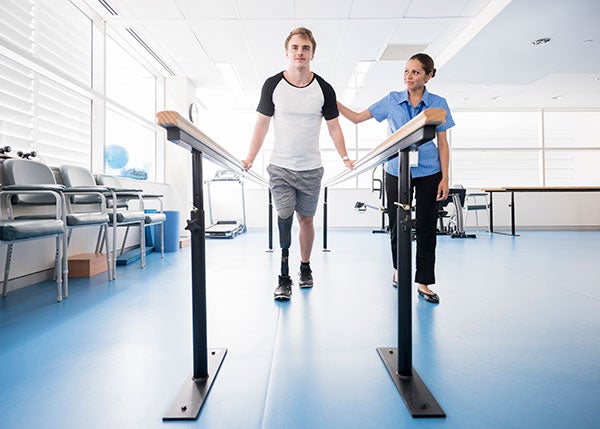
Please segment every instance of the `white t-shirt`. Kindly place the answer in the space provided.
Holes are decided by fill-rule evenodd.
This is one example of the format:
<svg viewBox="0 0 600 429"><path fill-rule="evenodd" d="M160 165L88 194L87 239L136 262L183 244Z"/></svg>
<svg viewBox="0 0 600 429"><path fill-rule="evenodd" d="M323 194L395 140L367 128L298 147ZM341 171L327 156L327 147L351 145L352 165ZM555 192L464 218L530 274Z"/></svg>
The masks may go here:
<svg viewBox="0 0 600 429"><path fill-rule="evenodd" d="M322 163L319 148L319 137L322 119L330 120L339 116L336 101L335 91L326 81L316 74L310 83L304 87L297 87L286 80L282 71L266 80L263 86L260 101L256 111L273 118L274 134L274 143L270 163L274 165L296 171L310 170L322 167Z"/></svg>

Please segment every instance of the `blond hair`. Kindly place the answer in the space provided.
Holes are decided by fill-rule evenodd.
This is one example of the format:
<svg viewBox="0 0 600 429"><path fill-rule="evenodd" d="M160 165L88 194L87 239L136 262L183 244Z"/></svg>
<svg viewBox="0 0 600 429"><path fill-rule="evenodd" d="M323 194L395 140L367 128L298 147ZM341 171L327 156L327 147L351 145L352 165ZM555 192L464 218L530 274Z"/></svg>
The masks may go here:
<svg viewBox="0 0 600 429"><path fill-rule="evenodd" d="M303 38L309 40L312 45L313 54L316 50L317 44L313 36L312 31L304 27L298 27L290 32L290 33L285 40L284 44L286 52L288 48L289 42L294 35L299 35Z"/></svg>

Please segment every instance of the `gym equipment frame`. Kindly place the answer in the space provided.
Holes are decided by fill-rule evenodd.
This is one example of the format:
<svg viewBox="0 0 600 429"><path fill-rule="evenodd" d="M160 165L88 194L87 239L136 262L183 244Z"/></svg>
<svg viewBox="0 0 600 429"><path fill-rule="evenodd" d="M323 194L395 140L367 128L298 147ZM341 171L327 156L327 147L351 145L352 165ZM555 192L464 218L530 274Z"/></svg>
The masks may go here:
<svg viewBox="0 0 600 429"><path fill-rule="evenodd" d="M397 240L398 248L397 263L399 276L398 281L398 347L378 347L377 351L410 412L413 417L446 417L445 413L416 371L412 366L412 267L411 228L414 222L411 218L409 152L416 149L421 144L434 139L437 126L445 121L446 111L439 108L431 108L423 111L362 158L356 161L353 170L346 170L335 176L324 184L324 250L327 250L327 188L344 181L388 160L398 154L399 158L399 174L398 191L399 199L397 211Z"/></svg>
<svg viewBox="0 0 600 429"><path fill-rule="evenodd" d="M246 224L245 193L244 180L238 175L228 170L217 170L214 177L205 181L206 186L208 207L210 224L205 229L206 236L210 238L234 238L238 235L245 233L247 229ZM234 182L239 184L241 188L241 204L242 218L237 220L227 219L226 220L220 219L214 220L212 206L211 185L216 182Z"/></svg>

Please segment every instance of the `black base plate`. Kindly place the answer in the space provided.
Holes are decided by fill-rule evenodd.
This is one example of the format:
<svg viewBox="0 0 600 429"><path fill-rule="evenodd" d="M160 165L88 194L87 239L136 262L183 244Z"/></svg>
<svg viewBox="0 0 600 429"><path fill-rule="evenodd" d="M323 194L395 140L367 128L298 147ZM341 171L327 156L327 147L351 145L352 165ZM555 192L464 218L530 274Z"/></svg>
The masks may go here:
<svg viewBox="0 0 600 429"><path fill-rule="evenodd" d="M196 419L213 383L227 352L227 349L210 349L208 356L208 377L204 379L193 379L191 374L187 377L167 411L162 419L163 421L174 420L192 420Z"/></svg>
<svg viewBox="0 0 600 429"><path fill-rule="evenodd" d="M377 350L413 418L442 418L447 417L445 413L415 370L412 368L412 376L400 376L398 373L398 361L397 348L379 347Z"/></svg>

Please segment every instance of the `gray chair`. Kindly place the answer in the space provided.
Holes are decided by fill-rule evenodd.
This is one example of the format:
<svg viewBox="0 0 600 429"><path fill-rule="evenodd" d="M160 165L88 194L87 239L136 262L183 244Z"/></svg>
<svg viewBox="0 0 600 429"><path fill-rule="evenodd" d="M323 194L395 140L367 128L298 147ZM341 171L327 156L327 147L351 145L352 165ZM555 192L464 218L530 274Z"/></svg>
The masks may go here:
<svg viewBox="0 0 600 429"><path fill-rule="evenodd" d="M104 196L96 187L90 188L80 187L76 189L63 186L61 194L62 219L66 227L66 233L63 237L63 296L68 298L68 250L71 237L74 229L86 227L98 227L100 231L99 237L103 233L104 243L97 239L95 253L101 253L103 244L108 250L108 233L109 217L105 209ZM11 185L57 185L55 176L51 168L39 162L22 159L9 159L4 162L4 171L5 181ZM37 196L17 195L13 200L13 207L16 203L21 206L36 206L36 213L21 214L18 219L34 219L47 218L49 214L43 211L42 206L47 206L49 202L47 197ZM90 209L89 205L82 206L74 204L75 198L94 199L98 204ZM107 250L106 257L108 272L108 280L112 281L112 272L109 253Z"/></svg>
<svg viewBox="0 0 600 429"><path fill-rule="evenodd" d="M55 280L57 287L57 301L61 301L63 297L63 291L61 265L63 258L63 246L65 231L64 213L61 194L65 186L57 185L36 186L32 185L4 185L0 191L0 246L7 246L2 291L2 297L7 296L10 271L14 244L29 241L54 237L56 241L54 261ZM46 218L28 219L16 218L13 203L23 199L32 199L41 198L53 206L53 213Z"/></svg>
<svg viewBox="0 0 600 429"><path fill-rule="evenodd" d="M473 211L475 213L476 225L476 231L479 232L479 228L478 211L485 211L487 216L487 230L489 233L489 211L488 194L485 192L472 192L466 194L464 211L465 209L465 223L468 216L468 214Z"/></svg>
<svg viewBox="0 0 600 429"><path fill-rule="evenodd" d="M157 194L149 194L145 193L141 190L131 189L127 189L123 187L121 182L117 177L110 175L105 175L101 174L96 176L96 181L98 185L107 187L116 191L122 191L135 192L138 199L140 196L145 209L145 201L154 201L158 202L159 207L156 213L145 212L145 226L160 225L160 236L161 258L164 258L164 224L166 221L166 216L163 212L163 195Z"/></svg>
<svg viewBox="0 0 600 429"><path fill-rule="evenodd" d="M116 279L117 245L117 228L125 226L126 230L122 243L120 254L123 254L129 229L132 226L138 226L140 231L140 264L141 268L145 268L145 215L143 209L143 203L141 196L137 190L117 190L97 185L93 175L90 171L83 167L70 165L61 165L60 172L63 180L66 186L72 188L82 187L89 188L95 188L103 192L106 199L106 205L108 209L109 220L109 224L112 228L113 233L112 240L112 278ZM128 201L132 198L138 199L138 207L130 209ZM82 200L76 200L77 202L82 203Z"/></svg>

